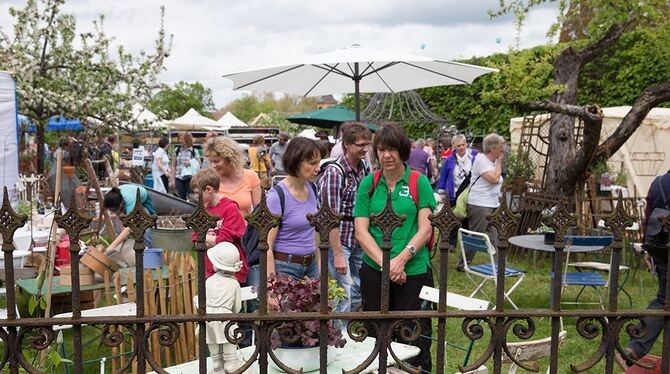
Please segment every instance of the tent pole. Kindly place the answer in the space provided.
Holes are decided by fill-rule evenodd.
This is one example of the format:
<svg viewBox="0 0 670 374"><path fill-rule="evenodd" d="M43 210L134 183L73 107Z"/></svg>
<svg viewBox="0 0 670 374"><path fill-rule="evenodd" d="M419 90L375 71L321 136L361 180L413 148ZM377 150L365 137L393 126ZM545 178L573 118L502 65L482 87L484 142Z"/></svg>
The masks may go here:
<svg viewBox="0 0 670 374"><path fill-rule="evenodd" d="M354 66L354 71L355 93L355 105L356 121L360 121L360 92L359 87L360 79L361 79L359 75L359 63L355 61Z"/></svg>

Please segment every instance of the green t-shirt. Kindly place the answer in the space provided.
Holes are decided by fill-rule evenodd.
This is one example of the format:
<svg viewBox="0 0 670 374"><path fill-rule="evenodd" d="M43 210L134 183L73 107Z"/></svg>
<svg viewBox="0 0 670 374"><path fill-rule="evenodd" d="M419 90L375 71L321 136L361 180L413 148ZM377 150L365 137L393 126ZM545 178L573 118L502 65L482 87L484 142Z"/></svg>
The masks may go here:
<svg viewBox="0 0 670 374"><path fill-rule="evenodd" d="M397 182L394 190L391 194L392 206L397 215L405 215L406 219L401 226L394 231L392 237L392 248L389 256L393 258L401 252L418 230L417 213L419 209L426 208L435 209L436 203L429 180L422 174L418 180L418 208L415 204L409 192L409 182L410 168L405 164L406 171L401 180ZM353 216L358 217L368 217L372 214L378 214L383 210L386 203L388 192L388 186L382 173L382 175L371 198L369 192L373 184L374 172L364 178L359 186ZM405 266L405 274L410 275L415 275L427 273L430 262L430 258L427 246L424 245ZM379 247L382 248L382 233L380 229L370 224L369 231ZM368 256L364 254L363 261L374 269L381 271L380 267Z"/></svg>

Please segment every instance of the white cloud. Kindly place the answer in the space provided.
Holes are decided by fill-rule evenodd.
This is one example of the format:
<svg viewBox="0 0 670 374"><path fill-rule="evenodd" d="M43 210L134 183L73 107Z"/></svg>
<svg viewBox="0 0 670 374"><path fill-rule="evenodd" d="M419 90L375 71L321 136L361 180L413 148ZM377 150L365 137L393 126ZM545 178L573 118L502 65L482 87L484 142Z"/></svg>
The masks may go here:
<svg viewBox="0 0 670 374"><path fill-rule="evenodd" d="M200 81L213 90L216 105L220 107L245 93L232 92L232 83L221 77L223 73L270 65L291 57L320 53L356 43L369 47L424 55L444 59L464 58L506 51L515 41L515 29L512 17L489 20L487 11L497 5L496 0L461 0L439 1L404 0L344 0L320 2L305 0L201 0L197 1L167 0L121 0L111 1L75 0L64 5L63 12L75 14L80 32L90 30L92 21L100 14L105 14L105 31L130 51L151 50L160 24L160 4L166 7L165 29L174 36L173 49L161 79L169 83L180 81ZM551 23L555 21L557 10L551 6L543 6L532 11L521 32L520 48L546 43L545 33ZM22 7L24 2L9 0L0 4L0 24L4 32L10 33L13 20L8 13L9 6ZM427 45L424 50L419 49L421 44Z"/></svg>

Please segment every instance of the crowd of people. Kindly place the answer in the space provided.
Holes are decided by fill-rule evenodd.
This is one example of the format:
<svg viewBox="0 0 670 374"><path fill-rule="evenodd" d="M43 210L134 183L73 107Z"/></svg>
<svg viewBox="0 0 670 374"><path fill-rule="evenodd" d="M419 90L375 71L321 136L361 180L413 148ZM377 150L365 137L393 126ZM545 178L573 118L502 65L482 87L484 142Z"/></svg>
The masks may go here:
<svg viewBox="0 0 670 374"><path fill-rule="evenodd" d="M171 187L173 177L178 196L185 199L190 193L200 194L209 212L220 217L216 227L209 232L206 239L207 246L221 251L220 243L228 243L241 263L233 276L240 284L257 286L260 278L257 249L244 247L241 241L247 227L245 219L260 202L262 189L267 189L267 205L270 211L281 216L281 224L268 233L267 276L319 277L320 261L327 261L330 275L344 291L344 298L335 306L338 311L377 311L381 306L382 230L370 223L370 216L383 211L389 194L395 212L406 217L400 228L392 233L389 310L418 310L422 307L419 295L422 285L433 285L428 243L433 231L428 216L435 210L438 198L453 202L465 185L472 185L468 210L470 228L484 232L491 231L485 218L496 207L502 183L501 166L505 139L495 134L486 136L480 153L468 147L462 134L451 139L451 152L439 152L431 139L411 141L399 125L391 123L381 126L374 135L363 123L351 122L342 125L340 140L332 150L326 148L323 141L280 134L278 141L268 147L263 136L256 136L245 154L233 139L223 136L208 136L202 147L202 161L193 146L193 137L187 133L179 134L179 144L171 160L166 151L167 138L160 139L153 161L154 188ZM306 216L317 211L322 197L343 219L327 239L330 246L327 259L320 259L315 229L309 223ZM130 211L135 204L135 186L111 190L105 198L105 207L117 211ZM430 370L430 338L421 338L414 343L422 352L408 363ZM217 262L207 255L205 273L208 279L216 274ZM430 336L430 320L421 320L423 335ZM272 176L283 175L283 179L272 186ZM151 202L142 201L149 211ZM329 154L337 156L324 163ZM337 321L343 329L344 321Z"/></svg>
<svg viewBox="0 0 670 374"><path fill-rule="evenodd" d="M457 135L448 141L442 140L443 149L437 150L432 140L410 140L399 125L387 122L373 134L363 123L351 122L342 125L339 142L331 149L327 149L323 141L280 134L277 142L268 147L263 136L256 136L246 154L233 139L209 133L202 149L202 159L193 146L193 137L187 133L179 134L179 143L171 163L166 151L167 138L160 139L153 161L154 181L172 187L169 177L174 177L177 193L181 198L201 194L208 211L220 217L216 227L207 234L206 243L209 248L206 264L208 310L240 312L240 304L231 297L209 297L218 293L215 288L235 280L236 284L260 286L259 250L242 245L247 226L245 219L260 202L262 189L267 189L267 209L282 217L279 225L268 234L267 278L278 276L319 278L320 261L328 261L329 275L343 291L344 296L336 306L336 311L380 311L382 287L389 286L389 311L418 310L423 306L418 294L424 285L432 286L433 278L428 244L433 232L428 216L434 211L439 200L455 205L460 195L468 188L466 213L461 225L471 230L488 234L493 244L497 245L497 232L486 218L498 207L503 181L503 163L506 147L505 138L496 134L489 134L483 139L481 151L468 146L465 136ZM395 214L406 216L401 226L393 232L391 240L389 285L382 285L382 230L371 224L370 217L384 210L389 195ZM306 216L317 211L322 200L343 218L327 239L329 244L328 258L320 259L315 229L309 223ZM129 213L137 202L136 189L140 188L140 203L151 214L154 210L146 189L135 184L112 189L105 197L104 207L118 213ZM648 194L647 217L653 216L652 209L669 209L670 173L655 180ZM622 361L637 359L649 351L662 326L658 319L650 318L646 322L653 336L632 340ZM409 343L420 347L420 354L409 360L410 364L431 370L430 339L422 337ZM219 357L231 354L225 340L217 339L218 332L213 332L211 342L208 334L208 342ZM667 254L654 256L660 283L664 285ZM662 307L666 295L661 285L656 301L652 301L650 308ZM463 272L464 261L472 262L475 252L466 252L455 269ZM419 320L423 336L430 336L432 327L429 320ZM125 228L110 246L117 245L125 240L129 233ZM144 240L151 247L151 230L147 230ZM654 253L654 243L644 243L648 252ZM272 183L273 176L284 176L278 183ZM225 286L234 292L239 292L238 287ZM106 143L113 144L115 139L109 137ZM341 329L346 321L337 321ZM267 300L271 308L275 300Z"/></svg>

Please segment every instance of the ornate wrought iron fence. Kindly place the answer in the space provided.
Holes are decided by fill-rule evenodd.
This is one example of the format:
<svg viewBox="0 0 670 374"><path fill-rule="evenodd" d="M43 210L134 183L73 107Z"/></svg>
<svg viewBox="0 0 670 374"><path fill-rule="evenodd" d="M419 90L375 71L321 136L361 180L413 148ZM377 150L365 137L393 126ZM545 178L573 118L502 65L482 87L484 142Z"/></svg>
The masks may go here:
<svg viewBox="0 0 670 374"><path fill-rule="evenodd" d="M371 223L383 231L383 267L380 311L337 313L329 310L326 298L321 298L319 312L280 314L268 313L266 267L267 235L279 222L279 217L269 212L263 195L260 208L247 221L259 230L260 267L259 310L253 313L225 314L206 314L205 272L198 272L198 314L146 316L144 294L138 291L136 317L81 317L79 273L72 271L72 298L73 316L69 318L17 318L13 261L13 233L26 222L27 217L18 215L10 208L6 187L0 217L7 287L7 319L0 321L0 336L5 348L0 367L16 374L21 368L30 373L40 373L26 358L22 347L28 342L36 350L44 350L54 342L56 325L73 325L74 373L82 373L82 324L103 326L102 342L109 347L123 344L124 336L117 327L122 326L132 333L133 355L118 372L126 372L135 363L139 373L150 368L160 373L166 373L152 358L148 342L151 334L159 334L161 345L171 346L180 332L176 324L195 321L203 332L207 321L231 321L254 330L256 337L255 350L247 363L234 374L241 373L257 361L260 373L268 372L268 357L287 373L301 373L300 368L290 368L279 361L270 348L270 336L283 321L318 320L320 324L320 337L327 335L327 322L332 319L350 320L347 330L350 339L361 341L374 334L377 339L373 350L367 358L345 374L355 374L372 365L384 374L389 353L401 368L411 373L418 373L420 369L412 368L399 361L390 344L394 334L400 333L406 340L418 339L420 335L419 319L429 318L437 321L437 350L435 372L444 373L446 354L445 350L446 320L451 319L462 320L462 332L469 340L481 340L488 327L490 338L483 354L467 367L459 367L464 372L492 362L493 373L501 373L504 354L525 370L538 371L538 364L520 362L511 354L507 341L510 332L519 339L525 340L534 337L536 320L542 317L551 319L551 339L550 373L556 373L560 367L569 366L573 372L582 372L594 367L604 356L606 373L613 373L615 351L625 355L620 343L623 328L631 336L645 335L644 323L638 329L632 322L645 317L659 317L664 319L663 356L662 373L668 373L670 357L670 300L666 299L665 310L617 311L617 287L610 287L608 310L562 310L560 305L561 285L565 232L577 222L562 200L553 214L544 218L544 222L556 230L555 253L552 267L555 275L551 283L552 304L550 309L506 310L504 304L505 272L498 272L495 309L486 311L448 311L446 305L448 282L449 234L461 224L447 205L430 217L431 224L441 233L439 272L439 302L436 311L389 311L389 274L391 234L404 220L395 214L388 198L386 208L379 214L371 217ZM592 340L600 336L600 343L594 355L584 362L558 362L560 319L564 317L577 317L576 331L582 338ZM616 210L605 219L605 224L614 233L611 284L618 284L618 272L625 229L633 222L619 201ZM488 218L501 234L496 266L501 270L505 267L508 247L507 240L520 218L511 212L503 200L501 206ZM78 235L90 222L90 218L80 214L74 201L65 215L57 215L56 223L70 234L70 252L73 269L79 265ZM206 231L215 225L215 219L208 215L201 202L196 211L183 219L197 234L196 248L199 268L204 268ZM122 220L136 238L142 238L145 231L157 221L136 204L134 210ZM317 213L308 218L323 239L338 224L339 218L324 204ZM139 240L135 244L137 289L144 290L143 263L144 244ZM199 373L206 373L206 335L202 332L199 336ZM320 339L320 373L327 373L327 339ZM241 342L244 336L240 328L234 329L229 323L227 335L230 342ZM322 258L327 258L328 244L320 243L319 250ZM327 273L327 265L324 260L320 265L323 278ZM327 293L327 282L321 282L322 295ZM282 336L290 340L292 331L282 331ZM670 217L663 221L664 226L670 228ZM665 286L670 291L670 281Z"/></svg>

